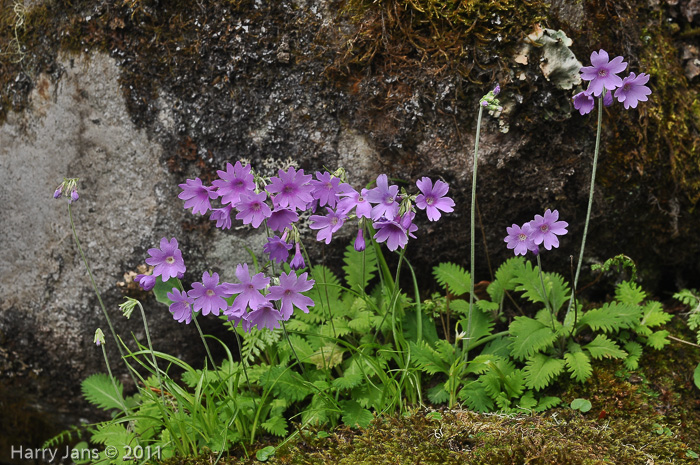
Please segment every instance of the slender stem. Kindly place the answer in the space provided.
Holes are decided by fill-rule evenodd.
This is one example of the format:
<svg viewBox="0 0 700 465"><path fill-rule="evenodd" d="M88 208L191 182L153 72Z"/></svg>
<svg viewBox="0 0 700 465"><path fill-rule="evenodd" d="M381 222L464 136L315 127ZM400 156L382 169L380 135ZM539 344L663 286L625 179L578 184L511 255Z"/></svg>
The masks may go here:
<svg viewBox="0 0 700 465"><path fill-rule="evenodd" d="M556 333L555 323L555 319L553 310L550 304L544 280L541 262L540 254L537 254L537 260L539 275L543 293L543 298L545 302L545 305L550 314L552 321L552 331Z"/></svg>
<svg viewBox="0 0 700 465"><path fill-rule="evenodd" d="M675 336L668 335L667 337L672 340L682 343L692 346L696 347L700 347L700 345L678 338L674 337Z"/></svg>
<svg viewBox="0 0 700 465"><path fill-rule="evenodd" d="M469 306L467 324L467 338L471 338L472 319L474 300L475 270L475 227L476 205L476 189L477 177L478 155L479 142L481 125L483 110L483 106L479 104L479 110L477 124L473 162L472 188L470 220L470 291ZM468 350L469 344L467 343L467 350L465 350L465 362L468 361Z"/></svg>
<svg viewBox="0 0 700 465"><path fill-rule="evenodd" d="M161 397L164 408L166 404L164 394L165 389L161 378L160 373L157 362L154 352L151 340L144 309L139 301L136 301L141 313L146 335L148 346L152 356L152 360L160 387L161 391Z"/></svg>
<svg viewBox="0 0 700 465"><path fill-rule="evenodd" d="M123 398L114 378L112 374L106 351L104 344L101 344L101 347L109 376L115 390L115 394L119 396L119 400L123 410L126 415L128 415L128 411Z"/></svg>
<svg viewBox="0 0 700 465"><path fill-rule="evenodd" d="M71 227L72 228L73 236L87 272L94 291L107 322L116 345L119 351L121 357L124 361L128 368L129 373L135 386L138 386L137 382L131 370L133 370L126 361L125 355L105 306L102 300L90 267L79 241L76 230L72 214L71 204L68 202L68 209Z"/></svg>
<svg viewBox="0 0 700 465"><path fill-rule="evenodd" d="M257 407L251 384L249 378L247 370L247 360L246 362L241 355L241 366L242 366L248 389L251 393L252 399L253 399L254 409L257 410ZM239 354L242 354L242 346L240 338L237 330L232 321L229 321L229 323L235 336L237 343Z"/></svg>
<svg viewBox="0 0 700 465"><path fill-rule="evenodd" d="M285 322L282 320L280 320L281 326L285 337L299 365L302 374L305 374L304 366L299 357L290 339L286 329ZM331 358L333 353L333 348L331 351ZM321 348L322 354L323 352L323 348Z"/></svg>
<svg viewBox="0 0 700 465"><path fill-rule="evenodd" d="M604 96L607 90L603 88L603 92L598 100L598 117L596 138L590 185L589 190L589 197L586 217L578 262L572 289L572 295L567 310L567 317L571 309L574 298L574 290L577 286L583 261L585 246L588 230L592 208L596 173L600 146L603 111L603 102Z"/></svg>

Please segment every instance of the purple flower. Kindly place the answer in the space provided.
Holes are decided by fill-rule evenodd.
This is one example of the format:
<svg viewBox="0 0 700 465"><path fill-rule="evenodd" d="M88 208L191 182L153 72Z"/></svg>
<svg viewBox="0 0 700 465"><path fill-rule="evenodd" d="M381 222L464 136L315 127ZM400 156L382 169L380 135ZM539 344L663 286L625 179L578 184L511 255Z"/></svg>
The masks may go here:
<svg viewBox="0 0 700 465"><path fill-rule="evenodd" d="M532 228L529 223L525 223L522 227L515 224L510 227L506 227L508 235L504 240L507 244L507 249L514 249L515 255L526 255L528 250L533 251L538 250L531 237L532 233Z"/></svg>
<svg viewBox="0 0 700 465"><path fill-rule="evenodd" d="M271 217L271 212L270 208L265 202L267 195L264 191L257 194L254 193L242 194L239 201L236 205L236 209L240 212L236 215L236 219L242 220L244 224L251 224L254 228L258 228L265 218Z"/></svg>
<svg viewBox="0 0 700 465"><path fill-rule="evenodd" d="M213 209L210 215L210 220L216 221L216 227L223 229L230 229L232 224L231 216L232 206L230 205L225 205L221 208Z"/></svg>
<svg viewBox="0 0 700 465"><path fill-rule="evenodd" d="M315 230L319 230L317 234L317 240L319 241L324 240L327 245L331 242L333 233L337 232L342 226L347 217L343 214L334 212L331 208L327 208L328 215L324 216L317 215L313 215L309 218L312 222L309 227Z"/></svg>
<svg viewBox="0 0 700 465"><path fill-rule="evenodd" d="M318 200L319 202L318 206L324 206L326 205L332 208L335 208L337 200L336 194L339 193L340 178L332 177L330 173L326 172L322 173L316 171L315 175L318 180L312 180L310 184L314 187L312 194L313 198Z"/></svg>
<svg viewBox="0 0 700 465"><path fill-rule="evenodd" d="M294 305L305 313L309 313L308 306L315 306L312 299L300 293L305 292L311 289L316 281L307 279L309 273L302 273L298 278L294 272L289 272L288 274L282 273L279 278L280 286L270 286L267 298L272 301L278 300L281 302L280 311L284 320L288 320L292 315Z"/></svg>
<svg viewBox="0 0 700 465"><path fill-rule="evenodd" d="M545 212L544 217L540 215L535 215L535 219L529 223L532 230L531 235L532 242L537 245L544 244L545 250L551 250L552 247L557 248L559 245L558 235L563 235L567 233L567 229L568 223L563 221L558 221L559 214L557 210L551 211L548 208Z"/></svg>
<svg viewBox="0 0 700 465"><path fill-rule="evenodd" d="M180 199L185 200L184 207L186 209L193 207L192 214L198 213L205 214L211 207L210 199L214 199L218 196L213 187L204 186L202 182L198 177L193 180L187 179L185 184L179 184L179 186L183 191L178 196Z"/></svg>
<svg viewBox="0 0 700 465"><path fill-rule="evenodd" d="M499 84L496 84L496 85L492 92L493 92L493 95L496 96L500 93L501 89Z"/></svg>
<svg viewBox="0 0 700 465"><path fill-rule="evenodd" d="M79 199L79 195L76 189L71 192L71 198L70 203L72 203L78 200ZM636 107L636 104L635 105Z"/></svg>
<svg viewBox="0 0 700 465"><path fill-rule="evenodd" d="M241 312L235 313L228 312L234 307L230 307L223 313L228 316L228 321L233 322L233 326L236 327L240 324L246 333L250 332L254 325L248 319L249 315L244 308Z"/></svg>
<svg viewBox="0 0 700 465"><path fill-rule="evenodd" d="M169 306L169 310L173 315L174 319L181 323L184 322L188 325L192 319L192 312L191 305L195 301L184 292L180 292L177 288L173 288L172 291L166 294L167 298L174 302Z"/></svg>
<svg viewBox="0 0 700 465"><path fill-rule="evenodd" d="M308 183L312 180L312 175L305 175L302 168L298 172L291 166L286 173L281 169L278 170L279 177L272 177L270 183L267 187L267 191L271 193L278 193L275 197L275 205L294 209L305 210L308 203L313 200L312 191L315 189Z"/></svg>
<svg viewBox="0 0 700 465"><path fill-rule="evenodd" d="M296 242L295 247L295 254L289 265L291 269L297 270L305 268L305 262L302 255L299 242Z"/></svg>
<svg viewBox="0 0 700 465"><path fill-rule="evenodd" d="M63 188L64 187L63 182L55 191L53 195L53 198L56 199L60 198L62 194Z"/></svg>
<svg viewBox="0 0 700 465"><path fill-rule="evenodd" d="M249 163L244 168L239 160L233 165L227 163L226 171L216 170L220 179L213 181L212 184L217 189L216 193L221 197L221 203L235 205L238 201L241 194L254 191L255 187L254 179Z"/></svg>
<svg viewBox="0 0 700 465"><path fill-rule="evenodd" d="M371 215L372 219L377 220L382 217L393 218L398 215L400 206L397 199L399 188L397 185L388 186L388 179L386 174L382 174L378 176L376 182L377 186L367 192L367 200L372 203L377 204L372 208Z"/></svg>
<svg viewBox="0 0 700 465"><path fill-rule="evenodd" d="M147 264L155 266L152 276L161 276L162 281L165 282L174 277L177 277L179 273L184 273L186 270L182 254L178 247L177 239L172 238L169 243L164 236L160 242L160 249L156 248L152 248L148 250L150 257L145 260Z"/></svg>
<svg viewBox="0 0 700 465"><path fill-rule="evenodd" d="M274 237L269 238L267 243L263 247L263 251L269 255L270 259L280 264L287 261L292 245L287 243L283 240L277 236L272 236Z"/></svg>
<svg viewBox="0 0 700 465"><path fill-rule="evenodd" d="M150 291L155 287L156 281L156 275L150 275L138 274L134 280L134 281L138 283L142 290L146 291Z"/></svg>
<svg viewBox="0 0 700 465"><path fill-rule="evenodd" d="M363 232L363 228L359 228L358 231L355 242L354 243L354 249L359 252L364 251L366 248L366 244L364 238Z"/></svg>
<svg viewBox="0 0 700 465"><path fill-rule="evenodd" d="M347 183L339 185L340 192L337 197L343 197L338 202L337 207L337 211L342 213L348 216L354 207L356 210L356 216L359 218L371 218L372 205L367 200L368 190L363 188L359 193Z"/></svg>
<svg viewBox="0 0 700 465"><path fill-rule="evenodd" d="M373 226L377 231L373 238L378 242L386 242L389 250L394 251L399 247L403 248L407 245L408 237L416 238L412 233L417 230L416 226L411 223L415 215L413 212L407 212L403 217L395 216L393 220L389 220L385 218L373 223Z"/></svg>
<svg viewBox="0 0 700 465"><path fill-rule="evenodd" d="M588 91L584 91L577 94L573 97L574 108L578 110L582 116L583 115L590 113L594 107L594 99Z"/></svg>
<svg viewBox="0 0 700 465"><path fill-rule="evenodd" d="M440 210L447 213L453 212L454 202L451 198L445 196L449 189L448 184L440 180L436 181L434 187L431 180L426 176L417 181L417 186L421 192L416 198L416 207L422 210L425 209L429 220L436 221L440 219L441 215Z"/></svg>
<svg viewBox="0 0 700 465"><path fill-rule="evenodd" d="M283 207L277 206L271 213L270 217L268 219L267 224L269 228L275 231L282 231L286 228L290 228L292 223L298 221L299 217L295 211Z"/></svg>
<svg viewBox="0 0 700 465"><path fill-rule="evenodd" d="M588 90L588 92L596 96L600 96L604 88L611 91L621 86L623 80L616 74L625 70L627 66L627 62L623 62L623 57L619 56L610 61L608 53L602 49L598 52L591 53L591 62L592 66L581 68L581 78L587 81L591 81Z"/></svg>
<svg viewBox="0 0 700 465"><path fill-rule="evenodd" d="M220 311L229 305L224 298L232 296L227 291L228 283L219 285L219 275L216 273L211 274L204 272L202 276L202 283L196 282L192 284L192 290L188 291L188 296L194 299L194 312L202 310L202 315L207 315L211 313L218 316Z"/></svg>
<svg viewBox="0 0 700 465"><path fill-rule="evenodd" d="M606 91L603 98L603 103L605 107L608 107L612 105L614 101L612 91L607 91L606 89Z"/></svg>
<svg viewBox="0 0 700 465"><path fill-rule="evenodd" d="M236 284L226 283L226 292L233 294L238 294L233 303L225 312L227 314L235 310L243 310L248 306L251 308L256 308L266 302L266 299L259 291L265 288L270 282L269 278L264 277L263 273L259 273L251 277L246 263L237 265L235 274L241 284Z"/></svg>
<svg viewBox="0 0 700 465"><path fill-rule="evenodd" d="M636 108L639 101L648 101L647 95L651 95L651 90L645 85L649 80L649 74L642 73L637 77L633 71L630 75L623 79L621 86L615 91L615 97L620 102L624 104L625 109Z"/></svg>
<svg viewBox="0 0 700 465"><path fill-rule="evenodd" d="M251 325L255 325L259 329L267 328L271 331L280 327L279 322L283 317L280 311L276 310L269 301L266 301L261 304L254 310L248 314L247 319Z"/></svg>

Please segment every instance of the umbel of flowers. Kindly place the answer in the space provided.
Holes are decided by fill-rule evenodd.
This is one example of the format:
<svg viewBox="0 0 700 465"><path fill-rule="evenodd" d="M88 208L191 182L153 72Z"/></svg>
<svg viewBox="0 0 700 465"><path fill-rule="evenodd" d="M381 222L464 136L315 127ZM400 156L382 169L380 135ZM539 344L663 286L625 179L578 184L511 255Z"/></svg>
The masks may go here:
<svg viewBox="0 0 700 465"><path fill-rule="evenodd" d="M276 276L267 276L261 272L253 274L246 263L237 265L235 273L238 283L221 282L218 273L203 273L201 282L193 283L190 290L174 287L166 296L171 300L170 311L178 322L191 323L194 313L223 315L246 331L254 327L276 329L293 315L295 309L308 313L315 302L303 294L314 286L314 281L302 269L306 267L297 224L302 212L310 212L310 228L316 232L316 240L328 244L344 225L354 222L358 232L353 247L360 252L365 249L365 231L374 230L373 240L386 244L391 252L405 247L418 228L414 223L416 210L424 210L430 222L440 220L442 213L453 212L454 202L447 195L449 188L446 182L423 177L415 183L419 193L412 194L390 183L386 174L378 175L373 188L356 189L346 182L344 171L316 173L314 177L292 167L278 170L278 175L268 179L255 174L249 165L243 165L240 161L217 172L218 178L208 187L199 178L186 180L178 197L185 201L184 208L191 208L193 214L207 214L219 229L230 229L234 219L254 228L264 227L269 238L262 250L274 264L288 263L289 271ZM147 264L154 266L153 275L138 275L136 280L144 290L153 290L159 277L162 282L183 277L186 267L176 239L161 238L160 247L148 250ZM214 207L211 201L217 201L221 206Z"/></svg>

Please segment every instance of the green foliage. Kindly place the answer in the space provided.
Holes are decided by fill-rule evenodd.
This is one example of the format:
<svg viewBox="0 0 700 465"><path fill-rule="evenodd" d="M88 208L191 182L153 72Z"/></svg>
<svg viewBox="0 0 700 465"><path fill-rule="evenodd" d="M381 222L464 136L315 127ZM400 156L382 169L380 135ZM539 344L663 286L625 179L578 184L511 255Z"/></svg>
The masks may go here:
<svg viewBox="0 0 700 465"><path fill-rule="evenodd" d="M470 274L462 267L452 263L446 262L438 265L433 268L433 274L437 282L448 292L456 296L470 293L471 279Z"/></svg>
<svg viewBox="0 0 700 465"><path fill-rule="evenodd" d="M623 270L628 269L630 270L629 282L634 282L637 277L637 269L635 263L630 257L621 254L607 260L601 265L595 264L590 267L594 271L600 270L602 272L608 272L612 267L617 267L617 273L620 274Z"/></svg>
<svg viewBox="0 0 700 465"><path fill-rule="evenodd" d="M113 409L122 409L124 405L123 402L123 387L120 382L111 378L106 374L98 373L86 378L81 384L81 388L84 396L89 402L98 407L106 410Z"/></svg>
<svg viewBox="0 0 700 465"><path fill-rule="evenodd" d="M592 406L591 402L586 399L579 398L575 399L571 402L570 407L575 410L579 410L580 412L585 413L591 410Z"/></svg>

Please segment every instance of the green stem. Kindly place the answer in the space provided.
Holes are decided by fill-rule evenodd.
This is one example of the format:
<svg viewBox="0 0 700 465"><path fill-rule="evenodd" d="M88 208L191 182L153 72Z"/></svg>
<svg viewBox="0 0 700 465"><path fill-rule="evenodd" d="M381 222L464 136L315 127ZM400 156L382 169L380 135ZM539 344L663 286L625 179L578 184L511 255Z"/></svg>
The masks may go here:
<svg viewBox="0 0 700 465"><path fill-rule="evenodd" d="M115 390L115 394L119 396L119 401L125 414L128 415L128 410L125 404L124 400L113 376L108 359L104 343L101 347L109 376Z"/></svg>
<svg viewBox="0 0 700 465"><path fill-rule="evenodd" d="M291 349L293 354L296 359L302 373L303 374L305 374L305 371L304 366L301 361L292 343L286 330L285 322L282 320L280 320L281 325L283 332L284 335ZM332 356L332 350L331 352L331 358ZM322 350L321 348L322 352L323 354L323 348Z"/></svg>
<svg viewBox="0 0 700 465"><path fill-rule="evenodd" d="M539 275L543 293L543 297L546 307L550 314L552 321L552 331L556 333L555 323L555 319L553 310L550 304L544 280L541 262L540 255L538 252L537 256L537 260Z"/></svg>
<svg viewBox="0 0 700 465"><path fill-rule="evenodd" d="M477 124L473 162L472 190L471 197L470 228L470 290L469 305L467 321L467 337L471 337L472 318L474 301L475 273L475 225L476 203L476 191L479 141L483 110L483 106L479 104L479 110ZM468 362L468 344L465 352L465 362Z"/></svg>
<svg viewBox="0 0 700 465"><path fill-rule="evenodd" d="M124 361L128 368L129 373L131 377L135 387L138 386L137 382L131 370L133 370L126 361L125 355L105 306L102 300L90 267L79 241L76 230L72 214L71 204L69 202L68 207L69 217L74 239L84 264L89 276L90 281L99 303L107 322L116 345L119 351L121 357Z"/></svg>
<svg viewBox="0 0 700 465"><path fill-rule="evenodd" d="M146 335L148 346L151 353L153 363L159 384L161 392L161 397L164 408L166 404L164 394L165 389L161 378L160 373L154 351L152 345L150 334L146 319L145 312L140 302L136 301L141 313Z"/></svg>
<svg viewBox="0 0 700 465"><path fill-rule="evenodd" d="M603 88L603 92L598 100L598 117L596 138L591 178L587 211L579 257L573 285L572 289L572 293L567 310L566 318L571 310L573 301L575 296L574 293L578 283L584 255L585 246L588 230L592 208L597 165L600 148L600 144L603 112L603 102L604 96L607 90Z"/></svg>

